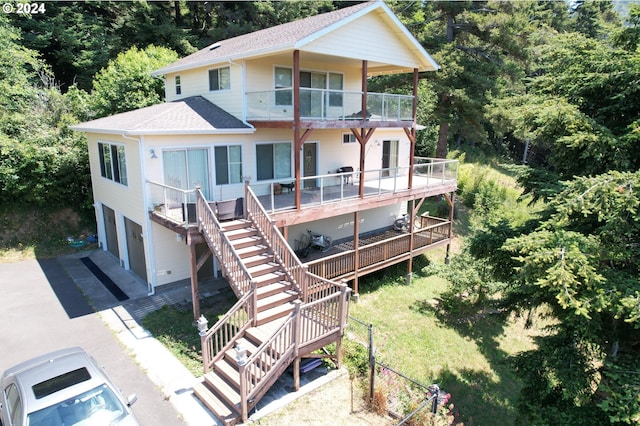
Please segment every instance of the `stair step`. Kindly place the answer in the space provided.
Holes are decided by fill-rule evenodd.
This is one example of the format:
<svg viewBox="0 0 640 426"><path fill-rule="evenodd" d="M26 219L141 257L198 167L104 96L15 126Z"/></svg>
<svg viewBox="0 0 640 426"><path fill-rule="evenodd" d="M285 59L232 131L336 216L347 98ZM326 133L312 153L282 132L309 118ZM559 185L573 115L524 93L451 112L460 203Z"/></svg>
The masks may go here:
<svg viewBox="0 0 640 426"><path fill-rule="evenodd" d="M258 288L270 285L271 284L283 281L287 276L282 272L270 272L265 274L257 276L253 276L257 284Z"/></svg>
<svg viewBox="0 0 640 426"><path fill-rule="evenodd" d="M254 267L262 264L266 264L270 262L273 262L274 258L273 254L269 254L266 250L265 253L260 254L247 257L243 258L242 260L245 266L248 268Z"/></svg>
<svg viewBox="0 0 640 426"><path fill-rule="evenodd" d="M257 264L253 266L247 268L252 277L256 278L260 276L280 270L280 265L275 263L271 262L269 263L265 263Z"/></svg>
<svg viewBox="0 0 640 426"><path fill-rule="evenodd" d="M266 245L257 244L259 245L254 245L237 249L236 251L241 259L243 259L262 254L267 253L269 249Z"/></svg>
<svg viewBox="0 0 640 426"><path fill-rule="evenodd" d="M233 247L237 250L242 248L259 246L263 243L263 239L258 236L246 236L248 237L243 237L232 241Z"/></svg>
<svg viewBox="0 0 640 426"><path fill-rule="evenodd" d="M241 400L239 390L231 384L223 379L217 372L213 371L204 375L204 379L206 384L213 389L215 389L217 394L228 404L238 412L239 410Z"/></svg>
<svg viewBox="0 0 640 426"><path fill-rule="evenodd" d="M193 385L193 389L194 393L217 418L225 425L231 426L237 423L240 417L239 413L233 409L216 395L213 391L204 384L199 382Z"/></svg>
<svg viewBox="0 0 640 426"><path fill-rule="evenodd" d="M232 243L236 240L248 237L257 236L259 235L259 231L254 228L242 228L224 232L227 237Z"/></svg>
<svg viewBox="0 0 640 426"><path fill-rule="evenodd" d="M293 311L294 307L293 303L285 303L277 306L263 311L257 314L257 324L261 325L286 316L290 314Z"/></svg>
<svg viewBox="0 0 640 426"><path fill-rule="evenodd" d="M291 291L291 286L288 282L284 281L279 281L273 283L261 286L257 288L257 295L258 299L262 299L281 292Z"/></svg>
<svg viewBox="0 0 640 426"><path fill-rule="evenodd" d="M238 368L236 362L232 363L225 358L224 358L214 364L214 370L237 388L239 389L240 379Z"/></svg>
<svg viewBox="0 0 640 426"><path fill-rule="evenodd" d="M253 223L249 220L243 219L236 219L238 220L226 221L221 223L221 229L224 231L229 231L244 228L251 227Z"/></svg>
<svg viewBox="0 0 640 426"><path fill-rule="evenodd" d="M291 291L287 291L278 293L262 298L258 297L258 312L266 311L267 310L283 304L288 304L294 300L298 297L298 293Z"/></svg>

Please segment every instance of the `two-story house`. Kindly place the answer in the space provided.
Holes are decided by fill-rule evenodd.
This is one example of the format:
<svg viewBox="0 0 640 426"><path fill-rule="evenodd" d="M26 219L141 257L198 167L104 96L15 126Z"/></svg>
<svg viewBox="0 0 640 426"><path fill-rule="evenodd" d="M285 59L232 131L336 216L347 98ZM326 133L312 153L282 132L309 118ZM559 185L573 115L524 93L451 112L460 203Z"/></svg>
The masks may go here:
<svg viewBox="0 0 640 426"><path fill-rule="evenodd" d="M436 63L383 2L366 2L215 43L152 74L165 79L166 103L78 124L73 129L87 133L99 243L148 284L150 293L165 284L190 278L194 297L194 315L198 318L198 283L221 271L240 299L223 322L202 333L206 380L195 391L220 419L230 424L247 416L247 412L292 361L298 373L301 358L333 341L339 345L345 323L349 291L358 292L358 277L405 260L410 274L412 258L430 249L451 244L457 162L415 156L417 89L421 73L438 70ZM366 87L371 76L408 73L413 81L412 93L372 93ZM448 217L415 216L424 199L437 195L445 197L451 207ZM407 214L407 226L393 228L395 221Z"/></svg>

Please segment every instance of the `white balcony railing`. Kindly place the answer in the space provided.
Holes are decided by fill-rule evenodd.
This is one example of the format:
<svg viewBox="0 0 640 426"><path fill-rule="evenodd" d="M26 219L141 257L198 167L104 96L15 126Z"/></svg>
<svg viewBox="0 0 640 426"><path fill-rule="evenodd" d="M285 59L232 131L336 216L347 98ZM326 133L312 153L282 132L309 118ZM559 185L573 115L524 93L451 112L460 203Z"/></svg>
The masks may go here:
<svg viewBox="0 0 640 426"><path fill-rule="evenodd" d="M334 202L338 202L359 197L359 180L364 179L364 198L375 196L385 193L395 193L407 190L457 182L458 161L423 157L416 157L413 172L412 185L409 189L409 166L342 173L332 173L301 178L301 207L319 205ZM295 190L281 186L277 189L279 183L288 184L294 182L293 178L279 180L280 182L251 183L251 187L264 207L269 212L281 211L295 208Z"/></svg>
<svg viewBox="0 0 640 426"><path fill-rule="evenodd" d="M362 92L351 92L321 89L300 88L300 112L302 120L334 120L343 121L362 120ZM293 92L290 88L264 91L247 92L246 96L247 102L248 120L293 120ZM366 119L373 121L413 121L413 96L395 94L367 92Z"/></svg>
<svg viewBox="0 0 640 426"><path fill-rule="evenodd" d="M415 157L411 189L409 185L409 174L410 166L339 173L331 173L301 178L301 202L302 208L359 198L359 181L364 180L364 198L372 197L387 193L393 193L439 185L456 184L459 161L433 158ZM183 190L156 182L147 181L149 189L149 210L153 210L156 215L187 226L195 224L195 189ZM291 177L274 181L249 183L251 188L266 211L270 213L279 211L295 209L295 189L281 185L294 183L295 179Z"/></svg>

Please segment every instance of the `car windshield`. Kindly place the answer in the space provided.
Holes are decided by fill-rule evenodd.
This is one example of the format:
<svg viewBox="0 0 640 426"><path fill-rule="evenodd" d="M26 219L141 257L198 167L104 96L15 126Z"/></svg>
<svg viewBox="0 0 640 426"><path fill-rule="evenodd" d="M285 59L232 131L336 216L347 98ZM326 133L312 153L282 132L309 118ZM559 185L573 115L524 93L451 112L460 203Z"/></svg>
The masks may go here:
<svg viewBox="0 0 640 426"><path fill-rule="evenodd" d="M32 426L58 425L62 426L79 425L108 425L126 415L126 409L110 388L105 384L66 400L27 415L27 425Z"/></svg>

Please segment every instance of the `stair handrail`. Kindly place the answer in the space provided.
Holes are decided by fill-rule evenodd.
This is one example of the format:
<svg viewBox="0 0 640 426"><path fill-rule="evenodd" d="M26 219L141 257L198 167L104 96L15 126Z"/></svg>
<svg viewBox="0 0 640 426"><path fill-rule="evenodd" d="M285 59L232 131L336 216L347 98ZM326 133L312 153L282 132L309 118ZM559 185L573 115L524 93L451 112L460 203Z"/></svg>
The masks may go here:
<svg viewBox="0 0 640 426"><path fill-rule="evenodd" d="M297 334L296 330L301 303L297 301L294 310L278 328L247 359L245 363L239 366L240 394L241 400L240 409L243 422L247 422L249 401L259 399L285 370L297 354ZM274 364L270 365L269 369L265 371L258 365L258 361L265 361L265 358L273 362L274 354L279 356Z"/></svg>
<svg viewBox="0 0 640 426"><path fill-rule="evenodd" d="M307 283L305 292L302 300L304 304L307 304L330 295L340 292L349 286L345 282L339 283L312 273L307 271Z"/></svg>
<svg viewBox="0 0 640 426"><path fill-rule="evenodd" d="M212 368L215 363L223 357L225 352L232 347L236 340L249 328L253 325L256 314L255 308L256 298L255 300L256 287L254 282L253 289L241 297L227 313L222 317L210 328L206 332L201 338L201 344L204 368L204 374L207 374Z"/></svg>
<svg viewBox="0 0 640 426"><path fill-rule="evenodd" d="M220 224L200 189L196 187L196 210L198 221L198 225L200 232L205 238L210 248L215 254L218 259L224 274L238 297L240 297L250 291L252 278L248 270L244 264L228 238L222 230Z"/></svg>
<svg viewBox="0 0 640 426"><path fill-rule="evenodd" d="M304 295L304 284L306 280L307 268L293 251L277 227L271 219L253 191L248 184L245 184L245 194L247 217L250 217L259 231L270 245L275 255L284 267L285 272L296 290L302 295Z"/></svg>
<svg viewBox="0 0 640 426"><path fill-rule="evenodd" d="M315 321L323 326L317 327L308 327L306 330L299 326L299 335L297 338L297 343L300 348L319 340L329 335L338 332L341 336L344 328L347 324L348 314L348 300L351 290L347 285L340 286L340 291L326 295L321 298L305 304L300 307L301 314L297 317L304 317L311 321ZM302 313L312 311L304 314Z"/></svg>

